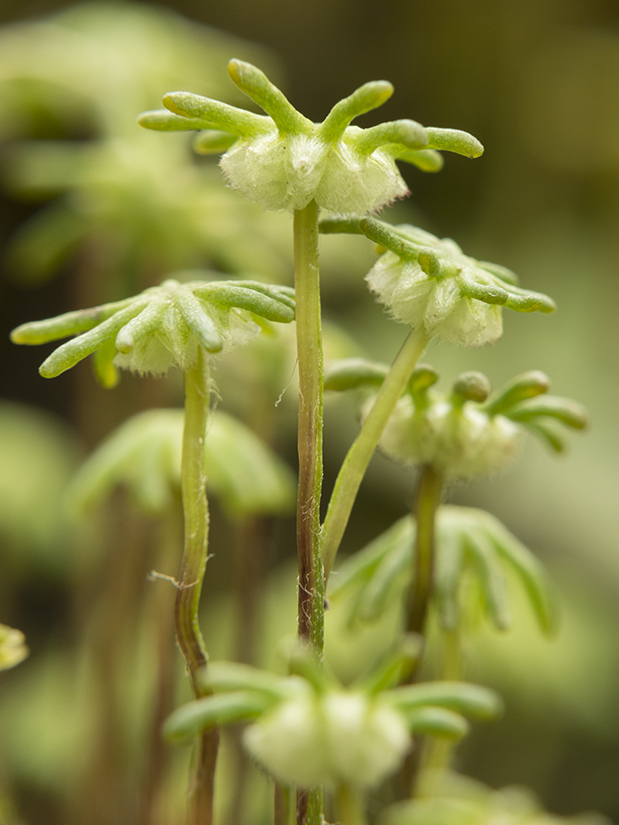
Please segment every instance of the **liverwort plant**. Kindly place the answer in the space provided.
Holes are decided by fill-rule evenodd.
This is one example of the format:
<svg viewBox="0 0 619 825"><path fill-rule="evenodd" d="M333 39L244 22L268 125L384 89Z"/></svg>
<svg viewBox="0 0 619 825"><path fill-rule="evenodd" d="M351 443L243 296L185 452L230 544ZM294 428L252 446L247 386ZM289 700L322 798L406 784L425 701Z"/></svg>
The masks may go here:
<svg viewBox="0 0 619 825"><path fill-rule="evenodd" d="M162 130L200 130L194 146L201 153L224 153L220 164L229 184L269 210L292 210L294 217L294 245L299 403L298 443L299 483L297 514L297 547L299 566L298 630L300 639L309 643L320 656L324 642L324 582L320 510L322 486L323 396L323 366L318 255L318 221L320 209L360 216L382 207L408 192L395 164L397 158L431 171L441 167L435 150L446 149L475 157L484 150L474 137L455 130L427 129L412 120L391 121L365 130L350 125L355 118L383 104L393 94L392 84L380 81L366 84L335 105L323 122L317 125L301 115L257 67L234 59L229 64L229 74L238 87L267 113L261 116L189 92L171 92L162 99L166 109L143 114L139 121L144 127ZM411 369L427 344L424 335L415 340L407 367Z"/></svg>
<svg viewBox="0 0 619 825"><path fill-rule="evenodd" d="M185 543L177 589L175 621L177 643L183 655L196 697L204 696L204 688L199 679L199 672L206 665L207 655L198 620L198 609L208 555L209 513L207 503L204 441L207 429L210 391L209 358L255 333L270 322L291 322L294 317L294 300L288 287L269 287L258 282L192 281L184 283L170 278L162 284L126 300L87 310L71 312L49 320L24 324L12 332L15 343L40 344L73 335L72 339L58 347L40 366L41 376L51 378L59 375L93 353L97 358L97 372L108 385L115 383L117 366L142 373L164 374L173 363L184 372L185 406L181 464L181 487L184 517ZM212 822L213 786L218 740L216 730L200 738L193 794L194 821Z"/></svg>
<svg viewBox="0 0 619 825"><path fill-rule="evenodd" d="M182 742L213 726L243 721L251 723L244 733L245 744L251 755L282 783L304 787L323 785L337 789L339 821L344 825L354 825L363 821L361 801L366 790L375 787L398 767L410 747L410 737L413 732L458 739L467 733L468 723L464 717L491 718L499 712L502 704L494 692L478 686L447 682L437 682L425 685L400 686L401 676L414 664L419 648L414 637L405 637L395 653L385 658L374 671L346 689L322 669L314 656L301 649L293 654L291 661L292 676L282 677L237 663L218 663L210 668L206 678L210 695L177 709L165 723L165 734L172 741ZM290 821L288 810L283 821Z"/></svg>
<svg viewBox="0 0 619 825"><path fill-rule="evenodd" d="M587 417L577 404L545 395L549 381L539 372L525 373L495 395L481 373L465 372L447 394L435 393L436 370L417 364L433 338L472 348L497 341L502 332L502 307L521 312L552 312L556 306L547 296L520 288L511 270L466 256L455 242L407 225L393 226L371 215L409 192L396 164L401 160L429 173L441 169L443 150L473 158L483 154L481 143L463 131L425 127L412 120L396 120L365 129L352 125L353 120L385 103L394 90L388 81L370 82L337 103L320 124L301 115L262 71L236 59L229 63L230 78L265 114L258 114L186 91L164 95L164 109L142 114L140 125L158 131L197 131L193 146L199 154L221 154L220 166L228 185L267 210L293 213L294 289L246 280L213 280L211 273L180 273L133 297L18 327L11 336L16 343L41 344L69 337L40 366L43 377L55 377L92 354L100 382L111 388L118 379L118 369L162 375L174 364L184 373L185 398L180 469L185 541L175 605L176 636L192 685L195 700L173 712L163 727L170 741L198 741L191 786L190 823L213 825L215 768L220 727L241 723L246 751L275 781L275 825L325 825L331 793L340 825L367 825L367 789L415 802L420 733L429 741L461 738L468 731L467 716L491 716L500 709L500 700L484 687L463 684L459 669L440 681L421 683L428 610L436 602L446 630L459 629L461 581L468 565L476 569L491 620L500 628L510 624L500 567L506 563L516 570L544 626L552 625L551 600L543 573L534 558L491 517L441 507L446 480L475 478L502 469L516 453L524 428L533 431L557 450L563 445L552 421L582 429ZM298 378L297 605L298 646L287 661L287 676L237 663L209 664L197 614L209 547L206 438L211 388L210 363L215 356L272 324L296 321ZM408 335L391 367L360 360L337 365L326 375L328 389L371 387L375 392L364 407L362 426L339 471L325 517L321 524L324 371L318 250L320 231L362 235L379 245L380 257L366 278L369 287L395 320L410 326ZM421 466L412 516L392 527L386 539L359 554L340 581L342 590L358 584L358 616L378 615L396 590L404 591L405 617L400 638L387 641L369 670L347 686L332 676L324 659L325 588L366 469L378 445L390 456ZM144 485L151 456L162 444L144 437L145 418L120 432L123 474L128 467ZM95 472L97 488L119 469L113 461ZM169 454L171 430L165 429L166 468L173 477L176 459ZM400 770L399 790L390 793L384 782ZM432 766L444 769L449 751L441 748ZM236 444L221 447L231 460L242 442ZM172 414L172 441L178 437L177 414ZM442 545L435 564L437 533ZM162 492L145 484L148 495ZM334 213L321 222L321 210Z"/></svg>
<svg viewBox="0 0 619 825"><path fill-rule="evenodd" d="M536 558L493 517L471 508L448 508L440 506L446 484L461 479L471 480L496 474L507 467L517 455L526 429L560 452L565 446L556 424L579 430L586 428L588 417L583 407L572 400L547 395L549 380L543 373L534 370L517 377L492 395L488 379L479 372L461 374L448 394L433 390L439 374L423 364L415 369L380 438L380 450L397 461L419 466L416 496L413 503L414 521L403 519L345 566L335 591L355 590L353 614L371 620L382 614L396 591L404 594L402 629L425 638L430 610L434 602L439 612L439 624L455 644L448 645L443 667L453 679L461 676L458 636L461 612L462 586L467 571L473 569L485 609L494 626L503 631L512 625L504 569L510 566L522 583L543 631L549 632L555 625L554 599L544 572ZM386 379L387 367L359 359L332 365L325 382L329 389L373 388ZM445 767L446 749L430 746L427 762L434 767ZM417 762L404 778L415 789ZM371 414L373 398L364 407Z"/></svg>
<svg viewBox="0 0 619 825"><path fill-rule="evenodd" d="M130 417L107 437L88 458L74 477L67 492L67 501L71 512L83 522L93 518L106 502L107 525L115 511L108 505L126 500L138 521L137 536L144 537L151 582L159 581L159 586L135 593L131 601L133 614L129 616L149 645L149 671L141 677L148 685L146 696L154 694L158 698L150 710L145 728L150 743L141 785L141 809L146 822L152 820L165 793L165 778L171 754L161 735L161 725L174 708L175 658L171 617L172 594L169 586L178 565L178 541L182 533L181 475L184 416L182 409L150 409ZM207 436L203 441L207 496L216 500L236 527L236 545L258 515L282 515L295 509L296 481L290 468L251 430L235 417L215 408L209 416ZM93 683L122 684L127 678L127 664L118 658L99 655L93 663ZM135 535L118 548L119 539L108 530L103 533L106 554L113 568L115 554L140 559ZM107 730L126 726L126 720L113 703L106 703L101 714L101 750L105 751ZM115 604L117 623L126 635L131 623ZM242 589L237 596L237 613L244 617L249 613ZM244 649L251 648L252 639L243 627ZM137 667L129 676L135 681ZM246 548L233 548L237 554ZM255 542L248 550L256 550Z"/></svg>
<svg viewBox="0 0 619 825"><path fill-rule="evenodd" d="M201 130L194 144L197 151L205 153L224 153L220 163L228 183L254 201L271 210L293 210L294 217L295 283L297 302L297 342L299 381L299 488L298 507L299 601L299 635L320 651L323 644L323 578L319 536L322 465L323 370L318 259L318 217L320 208L359 216L382 207L408 192L394 162L399 158L425 169L440 169L441 161L435 149L447 149L474 157L482 154L482 146L471 136L455 130L427 129L412 120L389 122L365 130L350 125L355 118L383 104L394 93L391 83L380 81L366 84L335 105L323 122L316 125L300 114L258 68L234 59L228 67L231 78L267 115L259 115L187 92L172 92L162 99L167 109L146 113L138 119L143 127L162 130ZM423 344L416 349L417 357L423 349Z"/></svg>
<svg viewBox="0 0 619 825"><path fill-rule="evenodd" d="M489 380L481 373L471 372L460 375L448 393L434 390L439 375L432 368L422 364L415 369L384 430L380 443L381 452L399 463L420 467L417 519L401 521L342 567L332 595L349 590L354 584L364 592L356 597L354 615L368 620L379 615L403 576L411 589L407 631L423 632L431 597L436 603L442 627L455 630L461 610L459 599L464 566L472 566L476 572L488 616L497 629L507 629L511 623L502 561L512 567L521 579L543 630L549 631L554 625L553 599L543 570L535 557L492 516L476 509L440 506L444 487L460 480L470 480L492 476L506 469L517 457L527 430L540 438L552 449L560 453L566 445L557 425L583 431L589 419L583 406L569 399L548 395L550 381L541 371L531 371L516 377L501 389L491 394ZM333 363L326 376L326 389L341 390L365 387L374 390L388 372L387 366L358 359ZM364 411L372 410L372 396L364 403Z"/></svg>
<svg viewBox="0 0 619 825"><path fill-rule="evenodd" d="M555 303L545 295L518 288L516 277L510 270L490 263L481 263L463 254L457 245L449 239L441 241L427 232L411 227L394 227L370 218L359 221L325 221L323 232L362 232L386 250L367 277L368 283L396 320L411 326L412 330L391 368L379 381L380 389L366 416L361 432L353 444L338 475L323 529L323 559L327 577L330 572L362 479L387 423L406 387L422 352L432 338L438 337L463 346L474 347L495 341L502 333L502 306L522 312L553 312Z"/></svg>

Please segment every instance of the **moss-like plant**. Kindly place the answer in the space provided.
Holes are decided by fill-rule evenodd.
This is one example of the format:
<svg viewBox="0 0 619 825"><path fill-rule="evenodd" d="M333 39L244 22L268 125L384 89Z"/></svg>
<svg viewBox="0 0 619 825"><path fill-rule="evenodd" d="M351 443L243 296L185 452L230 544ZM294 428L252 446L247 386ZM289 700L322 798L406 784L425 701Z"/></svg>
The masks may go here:
<svg viewBox="0 0 619 825"><path fill-rule="evenodd" d="M117 366L142 373L164 374L173 364L184 372L185 408L181 464L181 485L185 530L185 546L177 588L175 619L177 642L186 662L195 697L203 696L204 689L197 676L208 660L199 626L198 609L208 555L209 512L206 495L205 441L210 403L209 358L223 349L244 340L270 322L291 322L294 317L294 300L289 289L252 282L180 281L168 278L160 287L151 288L132 298L92 309L68 313L53 319L25 324L12 332L15 343L40 344L73 335L72 339L56 349L41 366L41 375L53 378L95 353L98 376L108 387L115 383ZM194 817L212 819L214 770L218 742L217 731L201 737L193 796Z"/></svg>
<svg viewBox="0 0 619 825"><path fill-rule="evenodd" d="M512 459L527 428L557 450L564 444L553 423L581 430L587 422L584 410L573 402L546 395L549 381L539 372L525 373L493 395L486 377L473 371L461 375L447 394L435 392L436 370L417 364L433 338L472 348L497 341L502 332L502 310L553 312L555 305L547 296L521 288L510 270L466 256L455 242L407 225L394 226L371 215L409 192L396 163L405 162L427 173L442 168L442 150L473 158L482 155L482 144L464 131L427 127L406 118L363 129L352 121L386 102L394 90L386 80L367 83L335 105L320 124L306 119L258 67L235 59L228 64L231 79L265 114L256 113L186 91L167 92L163 109L142 114L139 124L154 131L195 131L196 152L221 155L220 165L227 185L267 210L293 213L294 289L250 280L213 280L210 273L176 275L132 297L18 327L13 333L15 343L43 344L72 336L45 359L40 374L51 379L93 354L98 378L109 388L117 382L119 368L160 375L174 365L184 373L185 399L180 472L185 531L184 555L176 587L176 633L195 699L174 712L163 727L169 740L198 742L190 792L190 823L212 825L214 814L214 778L220 728L243 722L245 749L276 782L275 825L324 825L331 793L340 825L367 824L367 792L400 771L388 801L414 800L390 812L393 821L437 823L416 804L421 733L427 739L430 765L443 771L452 750L435 744L467 733L466 716L491 716L499 710L500 700L485 688L464 683L457 668L448 680L420 682L426 670L427 616L434 607L445 632L460 631L460 616L468 610L461 583L472 569L488 618L500 629L510 625L509 604L503 582L505 564L516 572L545 631L554 625L554 603L543 571L534 557L492 517L479 511L441 507L446 480L478 477L498 471ZM298 647L286 661L287 676L237 663L209 664L199 622L199 602L208 553L208 425L212 359L252 334L295 320L298 373L297 613ZM322 522L324 378L319 255L319 233L352 233L378 244L380 256L366 278L369 287L395 320L411 328L391 367L358 359L337 364L326 374L327 389L369 388L361 429L342 464ZM349 562L332 593L355 592L352 621L377 618L397 592L404 605L401 638L386 640L378 662L353 685L340 685L324 660L325 589L365 471L378 446L389 456L421 467L412 517L400 522ZM162 503L162 489L178 469L177 446L153 433L149 449L141 417L123 430L91 475L83 475L85 498L115 478L120 443L122 472L149 502ZM239 430L231 443L220 433L220 469L254 447ZM223 471L218 478L231 500L242 501L243 480ZM149 475L150 458L164 458L165 474ZM210 480L217 487L217 459Z"/></svg>

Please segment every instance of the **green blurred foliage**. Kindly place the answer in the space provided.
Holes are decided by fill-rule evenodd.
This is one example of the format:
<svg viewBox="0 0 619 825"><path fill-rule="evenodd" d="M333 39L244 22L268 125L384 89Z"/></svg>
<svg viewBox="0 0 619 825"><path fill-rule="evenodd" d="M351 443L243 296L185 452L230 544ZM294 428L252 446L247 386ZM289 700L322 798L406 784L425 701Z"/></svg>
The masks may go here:
<svg viewBox="0 0 619 825"><path fill-rule="evenodd" d="M438 788L434 789L437 797L422 799L414 805L407 803L397 804L388 809L383 821L385 825L424 825L429 822L439 825L504 825L560 825L565 822L574 825L609 825L608 820L595 814L588 814L566 819L545 812L537 799L525 788L511 786L494 791L471 779L453 774L438 780Z"/></svg>
<svg viewBox="0 0 619 825"><path fill-rule="evenodd" d="M74 434L62 421L44 411L16 403L2 402L0 406L0 454L2 458L2 472L0 476L0 541L2 545L3 568L28 575L29 568L35 565L44 575L66 569L71 530L63 506L63 491L77 463L78 449Z"/></svg>

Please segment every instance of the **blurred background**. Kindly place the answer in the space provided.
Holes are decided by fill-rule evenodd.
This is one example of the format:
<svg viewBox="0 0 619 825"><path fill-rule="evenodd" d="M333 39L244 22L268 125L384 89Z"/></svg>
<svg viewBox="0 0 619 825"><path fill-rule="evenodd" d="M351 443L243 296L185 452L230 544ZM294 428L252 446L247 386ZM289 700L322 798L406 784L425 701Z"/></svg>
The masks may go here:
<svg viewBox="0 0 619 825"><path fill-rule="evenodd" d="M89 816L68 790L92 720L75 699L76 684L98 685L94 665L77 654L91 600L121 573L105 571L101 534L112 529L105 513L87 527L65 517L63 491L86 455L131 412L181 402L180 382L124 378L113 391L99 389L88 366L48 383L36 374L46 352L11 346L7 334L18 323L130 295L176 270L203 267L291 282L289 216L263 216L221 185L214 160L192 158L188 136L139 132L134 119L141 110L159 107L162 94L178 87L244 105L225 71L230 56L251 60L265 68L301 112L321 121L333 103L369 79L388 79L396 86L390 102L362 122L411 117L426 125L465 129L483 141L486 154L474 162L450 155L438 176L402 168L413 195L385 215L455 239L469 255L508 266L520 275L522 286L551 294L560 308L552 317L504 313L505 335L494 347L476 351L435 346L426 357L441 373L446 388L461 370L481 369L496 388L521 371L540 368L551 377L553 394L572 397L589 407L591 431L573 438L569 456L551 456L540 443L527 444L523 459L502 477L450 490L450 502L488 508L544 560L559 590L563 621L558 639L540 638L524 607L513 631L500 635L480 628L469 649L470 678L498 686L508 705L503 721L475 732L460 750L458 768L496 787L519 782L531 786L549 809L563 816L594 808L619 822L619 552L619 441L616 430L619 285L619 4L614 0L394 0L382 7L366 0L316 0L311 4L285 2L82 4L4 0L0 9L0 357L3 369L0 412L0 622L24 630L32 653L25 664L0 676L0 823L123 822L116 811ZM392 361L406 333L373 302L362 282L374 254L362 240L327 238L323 242L325 320L335 327L325 338L335 354L359 352L378 360ZM342 552L352 552L407 511L414 491L415 474L375 457ZM327 399L325 466L327 492L357 427L355 403ZM246 419L257 404L239 392L261 372L254 355L236 359L218 381L222 407ZM272 406L291 378L292 361L268 367L258 429L273 443ZM276 426L278 451L294 466L294 392L287 391ZM286 566L291 517L269 543L268 564ZM225 554L212 565L213 604L226 592L229 564ZM214 506L214 533L229 537L225 502ZM102 603L100 624L84 632L101 640L110 629ZM144 569L129 572L143 582Z"/></svg>

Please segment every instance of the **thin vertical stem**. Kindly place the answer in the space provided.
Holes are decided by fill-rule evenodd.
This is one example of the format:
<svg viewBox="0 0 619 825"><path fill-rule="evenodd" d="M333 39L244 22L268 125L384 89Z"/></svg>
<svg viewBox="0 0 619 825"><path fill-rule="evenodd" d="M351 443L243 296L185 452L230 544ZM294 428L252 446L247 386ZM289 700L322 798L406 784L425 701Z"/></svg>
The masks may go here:
<svg viewBox="0 0 619 825"><path fill-rule="evenodd" d="M440 503L443 486L442 474L431 464L421 466L414 508L417 524L415 544L413 585L410 592L407 619L407 630L420 635L424 634L429 602L432 590L435 550L435 532L436 512Z"/></svg>
<svg viewBox="0 0 619 825"><path fill-rule="evenodd" d="M397 356L377 395L373 405L356 439L349 450L340 470L334 486L322 531L322 555L326 580L330 573L353 507L359 487L386 425L417 363L428 343L428 337L422 329L410 334Z"/></svg>
<svg viewBox="0 0 619 825"><path fill-rule="evenodd" d="M320 506L323 466L322 450L323 432L323 390L324 382L318 253L318 206L313 200L306 208L294 212L294 243L297 345L299 380L298 454L299 458L299 484L297 508L297 543L299 566L298 634L301 640L312 645L317 654L322 656L324 610L323 577L320 550Z"/></svg>
<svg viewBox="0 0 619 825"><path fill-rule="evenodd" d="M282 784L275 782L274 787L274 808L273 825L294 825L295 815L293 804L293 794L291 786Z"/></svg>
<svg viewBox="0 0 619 825"><path fill-rule="evenodd" d="M436 513L440 503L443 487L443 476L432 464L426 464L421 467L414 504L414 509L417 525L415 541L413 582L408 601L406 627L407 631L425 637L428 609L432 594L435 560L435 541ZM416 746L403 765L401 776L405 796L415 797L417 793L417 784L421 767L424 748L423 741L416 741ZM409 679L413 683L417 678L422 659L421 657Z"/></svg>
<svg viewBox="0 0 619 825"><path fill-rule="evenodd" d="M367 821L365 814L363 799L358 789L349 784L342 784L338 789L337 797L338 809L338 821L343 825L366 825Z"/></svg>
<svg viewBox="0 0 619 825"><path fill-rule="evenodd" d="M209 406L208 369L204 354L199 347L196 363L185 372L185 410L181 470L181 485L184 519L184 551L175 606L175 619L177 642L185 660L196 699L206 694L199 680L200 671L206 666L207 656L199 625L199 603L208 555L209 512L206 494L206 476L204 464L204 444ZM190 792L190 807L189 822L193 825L213 825L213 786L218 744L218 731L203 733L198 739L198 750Z"/></svg>
<svg viewBox="0 0 619 825"><path fill-rule="evenodd" d="M313 200L305 208L294 212L294 245L297 349L299 380L298 448L299 464L299 482L297 506L297 543L299 574L298 597L298 637L304 643L310 645L318 657L322 658L324 642L324 577L321 557L320 536L320 507L323 467L323 400L324 380L318 251L318 206ZM322 825L322 789L299 792L297 807L297 825Z"/></svg>

